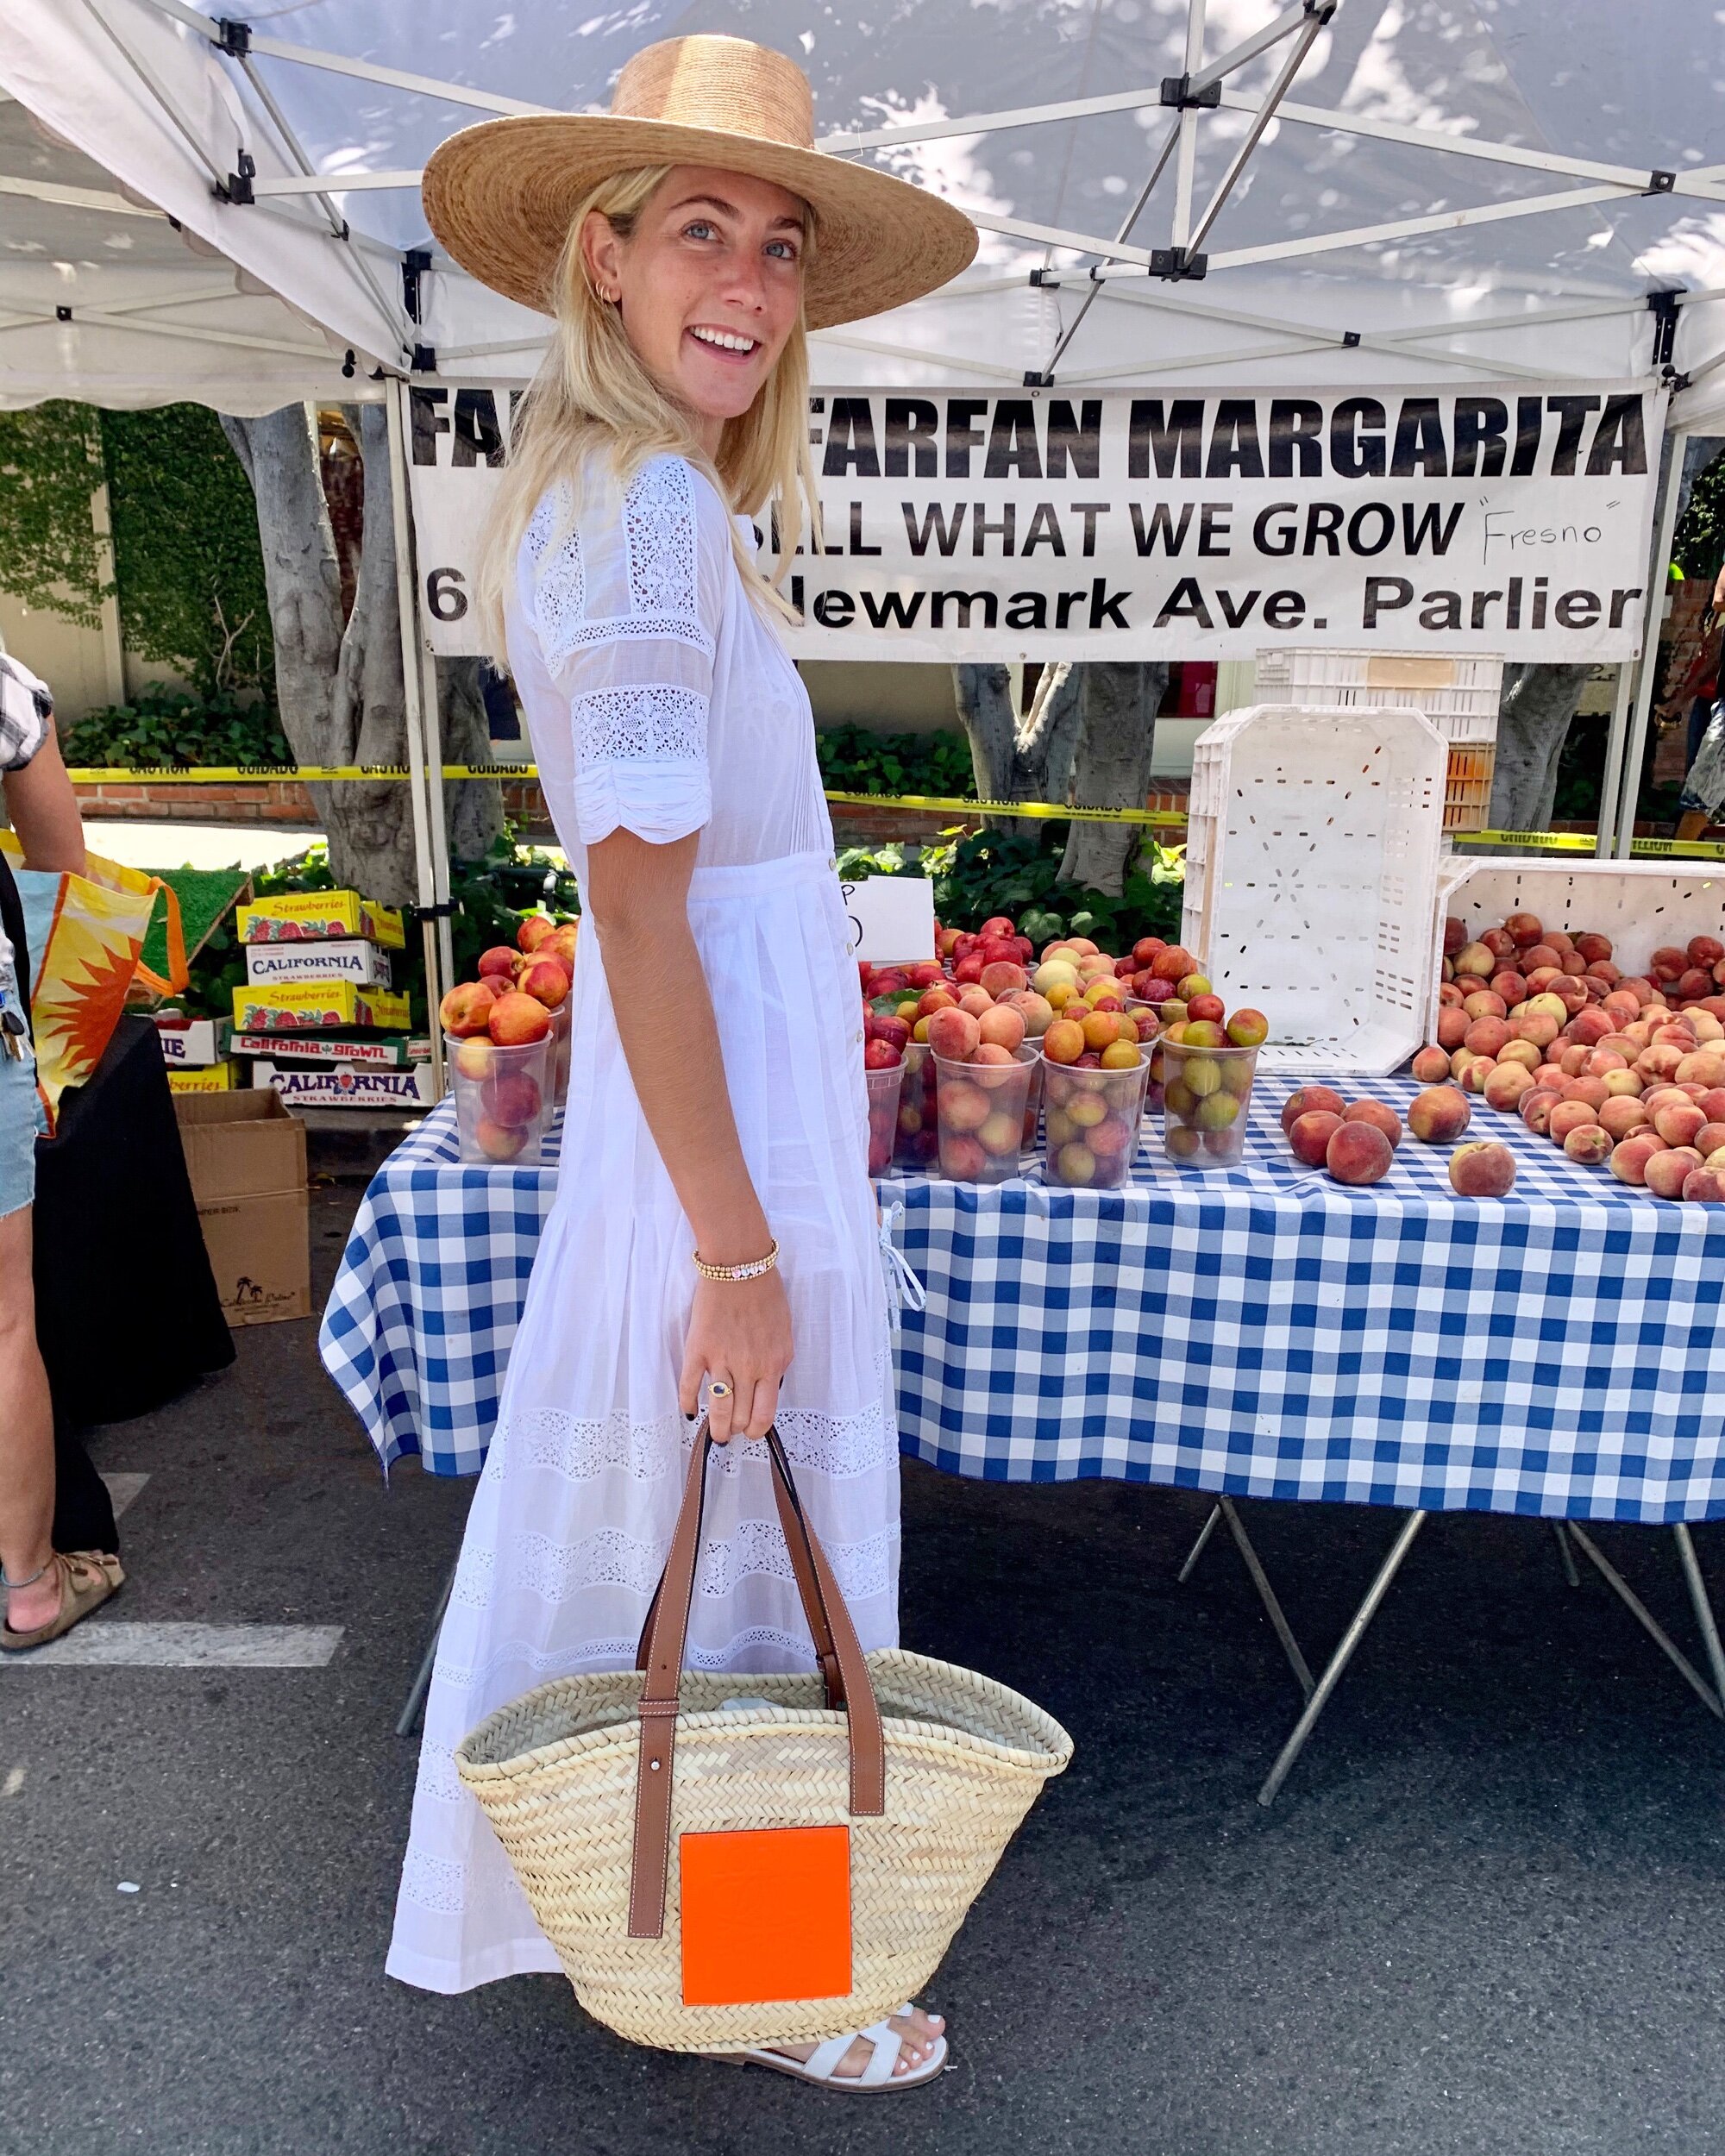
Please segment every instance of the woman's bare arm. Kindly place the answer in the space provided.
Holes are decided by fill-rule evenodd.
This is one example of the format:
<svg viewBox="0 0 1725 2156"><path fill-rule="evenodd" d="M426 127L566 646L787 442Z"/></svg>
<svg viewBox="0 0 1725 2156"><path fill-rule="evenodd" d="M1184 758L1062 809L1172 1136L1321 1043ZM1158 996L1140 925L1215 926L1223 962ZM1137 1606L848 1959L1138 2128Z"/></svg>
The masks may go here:
<svg viewBox="0 0 1725 2156"><path fill-rule="evenodd" d="M42 747L28 764L4 775L5 804L28 868L82 874L85 867L85 849L78 805L60 755L56 737L51 729Z"/></svg>
<svg viewBox="0 0 1725 2156"><path fill-rule="evenodd" d="M727 1091L712 997L687 918L687 898L698 837L654 845L620 830L590 849L582 905L607 975L620 1041L642 1109L704 1260L722 1265L747 1262L767 1253L772 1232L744 1161ZM792 1352L788 1303L777 1271L745 1282L698 1281L680 1387L683 1413L693 1413L703 1374L724 1377L735 1387L734 1400L711 1403L714 1437L762 1436L773 1419L780 1381Z"/></svg>

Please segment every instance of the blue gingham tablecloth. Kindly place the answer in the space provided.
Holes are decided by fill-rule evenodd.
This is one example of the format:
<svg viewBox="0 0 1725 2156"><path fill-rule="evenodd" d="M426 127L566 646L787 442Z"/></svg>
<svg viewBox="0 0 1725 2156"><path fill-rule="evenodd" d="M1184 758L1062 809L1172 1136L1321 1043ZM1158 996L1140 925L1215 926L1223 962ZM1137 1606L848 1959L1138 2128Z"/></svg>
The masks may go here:
<svg viewBox="0 0 1725 2156"><path fill-rule="evenodd" d="M881 1182L902 1252L926 1287L926 1309L904 1311L897 1351L902 1447L938 1468L988 1479L1047 1482L1107 1476L1251 1495L1654 1522L1725 1517L1725 1208L1666 1204L1572 1163L1518 1122L1476 1103L1471 1137L1500 1138L1517 1154L1517 1187L1505 1200L1458 1200L1447 1184L1447 1150L1405 1139L1383 1183L1352 1191L1294 1162L1279 1130L1280 1105L1296 1081L1260 1078L1245 1160L1238 1170L1188 1173L1162 1159L1159 1119L1150 1119L1132 1186L1116 1192L1069 1191L1027 1178L987 1188L910 1176ZM386 1462L417 1449L433 1472L472 1473L480 1463L553 1172L460 1167L448 1106L436 1111L375 1177L356 1223L323 1332L323 1357ZM1403 1109L1417 1087L1393 1080L1338 1081L1350 1099L1369 1093Z"/></svg>

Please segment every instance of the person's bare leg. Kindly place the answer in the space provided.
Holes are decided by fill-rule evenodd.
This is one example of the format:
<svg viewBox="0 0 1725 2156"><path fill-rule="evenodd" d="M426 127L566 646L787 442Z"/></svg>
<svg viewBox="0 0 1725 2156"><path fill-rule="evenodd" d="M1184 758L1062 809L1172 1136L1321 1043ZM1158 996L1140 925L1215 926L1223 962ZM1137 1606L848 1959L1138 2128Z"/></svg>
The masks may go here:
<svg viewBox="0 0 1725 2156"><path fill-rule="evenodd" d="M32 1269L32 1208L26 1206L0 1218L0 1564L9 1580L26 1580L49 1564L54 1500L54 1468L52 1410L47 1380L36 1341ZM13 1589L7 1597L6 1622L13 1631L29 1631L53 1620L60 1609L60 1582L55 1570L31 1585Z"/></svg>

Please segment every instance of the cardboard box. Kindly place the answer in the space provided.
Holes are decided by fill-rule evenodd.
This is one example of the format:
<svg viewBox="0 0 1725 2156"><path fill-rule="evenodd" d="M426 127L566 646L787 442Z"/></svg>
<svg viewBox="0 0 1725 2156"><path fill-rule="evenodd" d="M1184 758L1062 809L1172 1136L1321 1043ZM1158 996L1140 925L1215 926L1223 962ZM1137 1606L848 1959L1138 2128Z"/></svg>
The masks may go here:
<svg viewBox="0 0 1725 2156"><path fill-rule="evenodd" d="M342 937L362 937L389 949L405 949L405 935L402 912L373 903L350 890L280 894L239 906L236 918L237 934L242 943L317 941Z"/></svg>
<svg viewBox="0 0 1725 2156"><path fill-rule="evenodd" d="M392 1069L338 1062L331 1064L279 1066L271 1060L261 1057L252 1065L252 1087L270 1087L296 1108L397 1106L418 1109L432 1105L432 1073L426 1064Z"/></svg>
<svg viewBox="0 0 1725 2156"><path fill-rule="evenodd" d="M324 1064L337 1061L381 1068L401 1068L430 1062L431 1044L428 1037L349 1037L330 1035L316 1029L298 1033L254 1031L235 1032L230 1044L233 1054L268 1057L279 1063Z"/></svg>
<svg viewBox="0 0 1725 2156"><path fill-rule="evenodd" d="M273 1089L180 1095L175 1099L175 1111L204 1237L225 1316L233 1326L311 1316L305 1130Z"/></svg>
<svg viewBox="0 0 1725 2156"><path fill-rule="evenodd" d="M391 987L391 958L376 944L361 938L318 942L247 944L247 981L253 985L344 980L362 987Z"/></svg>
<svg viewBox="0 0 1725 2156"><path fill-rule="evenodd" d="M172 1012L154 1015L163 1060L172 1072L218 1065L229 1053L230 1018L190 1018Z"/></svg>
<svg viewBox="0 0 1725 2156"><path fill-rule="evenodd" d="M360 988L349 981L298 982L234 990L234 1020L240 1031L268 1031L310 1028L355 1027L405 1030L409 1023L409 999L405 993Z"/></svg>
<svg viewBox="0 0 1725 2156"><path fill-rule="evenodd" d="M170 1067L167 1073L170 1091L183 1094L220 1093L235 1089L238 1083L237 1067L230 1059L210 1066L183 1068Z"/></svg>

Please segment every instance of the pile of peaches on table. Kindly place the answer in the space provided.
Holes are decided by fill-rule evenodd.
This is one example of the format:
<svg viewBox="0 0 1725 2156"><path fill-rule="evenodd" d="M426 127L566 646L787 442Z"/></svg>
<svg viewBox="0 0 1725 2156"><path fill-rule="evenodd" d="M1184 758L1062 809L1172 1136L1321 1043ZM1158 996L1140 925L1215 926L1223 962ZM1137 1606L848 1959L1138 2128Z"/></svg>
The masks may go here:
<svg viewBox="0 0 1725 2156"><path fill-rule="evenodd" d="M1465 1128L1468 1093L1499 1112L1519 1113L1527 1129L1558 1144L1570 1160L1584 1167L1608 1167L1619 1180L1667 1200L1725 1203L1725 941L1704 933L1653 951L1644 973L1622 974L1604 935L1547 930L1534 914L1521 912L1474 938L1460 918L1447 920L1437 1038L1413 1058L1412 1075L1428 1088L1413 1105L1439 1122Z"/></svg>

